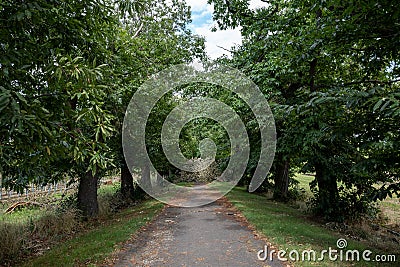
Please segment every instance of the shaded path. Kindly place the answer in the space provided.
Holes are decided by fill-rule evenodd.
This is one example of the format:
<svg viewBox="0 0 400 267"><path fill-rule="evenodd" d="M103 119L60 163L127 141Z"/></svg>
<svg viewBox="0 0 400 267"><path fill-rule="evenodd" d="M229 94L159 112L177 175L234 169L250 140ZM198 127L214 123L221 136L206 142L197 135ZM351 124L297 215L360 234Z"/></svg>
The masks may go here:
<svg viewBox="0 0 400 267"><path fill-rule="evenodd" d="M278 261L268 262L262 262L257 259L257 252L264 248L264 241L255 238L252 231L235 219L236 215L226 208L218 201L205 206L194 208L187 208L167 207L147 229L140 233L132 243L126 245L123 252L118 255L118 259L115 266L210 266L282 266Z"/></svg>

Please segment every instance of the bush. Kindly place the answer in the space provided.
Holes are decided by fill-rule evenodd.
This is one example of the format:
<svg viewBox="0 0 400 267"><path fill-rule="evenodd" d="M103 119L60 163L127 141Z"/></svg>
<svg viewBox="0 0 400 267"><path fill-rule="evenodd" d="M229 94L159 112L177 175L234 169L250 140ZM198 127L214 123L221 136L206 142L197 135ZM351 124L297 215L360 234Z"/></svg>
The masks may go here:
<svg viewBox="0 0 400 267"><path fill-rule="evenodd" d="M0 224L0 265L8 265L13 259L18 257L21 253L24 246L25 241L27 240L28 234L27 227L17 224L1 221Z"/></svg>
<svg viewBox="0 0 400 267"><path fill-rule="evenodd" d="M45 211L44 215L32 222L31 228L33 228L31 232L33 236L39 238L44 239L58 240L69 235L74 233L81 225L78 211L73 209L69 209L61 212L56 210L51 210Z"/></svg>
<svg viewBox="0 0 400 267"><path fill-rule="evenodd" d="M132 197L128 197L124 195L121 191L121 183L115 183L111 186L106 186L109 188L102 188L98 195L99 215L102 216L117 212L122 209L128 207L136 205L147 197L147 195L138 185L134 185L134 190L132 194Z"/></svg>
<svg viewBox="0 0 400 267"><path fill-rule="evenodd" d="M56 210L59 212L64 212L70 210L78 210L77 195L77 191L76 193L63 197L59 204L56 206Z"/></svg>
<svg viewBox="0 0 400 267"><path fill-rule="evenodd" d="M289 188L288 193L288 200L293 201L304 201L307 199L306 190L297 185L294 186Z"/></svg>
<svg viewBox="0 0 400 267"><path fill-rule="evenodd" d="M14 265L23 256L43 251L52 243L60 241L82 230L84 226L79 210L77 208L77 195L73 194L64 198L61 202L56 205L47 205L47 208L29 210L28 208L24 208L12 214L3 214L0 221L0 266ZM100 216L106 216L127 206L137 204L137 200L130 200L122 196L120 189L120 184L117 183L111 186L104 186L99 191L98 199ZM138 195L141 189L137 187Z"/></svg>
<svg viewBox="0 0 400 267"><path fill-rule="evenodd" d="M33 215L26 213L27 207L17 212L19 214L3 214L0 223L0 266L14 265L23 256L29 255L43 250L47 248L49 244L67 237L83 227L82 226L78 212L74 209L63 209L51 207L47 209L38 210L38 214Z"/></svg>
<svg viewBox="0 0 400 267"><path fill-rule="evenodd" d="M308 204L312 212L318 216L322 216L325 220L330 221L340 222L351 221L355 221L365 217L372 218L376 218L378 214L379 210L375 203L361 195L361 196L355 192L351 190L342 190L342 191L334 207L326 207L318 200L319 198L318 191L314 191L314 196Z"/></svg>
<svg viewBox="0 0 400 267"><path fill-rule="evenodd" d="M213 181L221 175L221 172L218 167L216 163L214 162L208 167L206 169L202 170L201 169L204 163L203 159L197 158L199 159L192 159L191 161L194 166L199 169L199 171L193 172L185 171L181 171L181 173L180 178L175 182L202 183L208 183Z"/></svg>

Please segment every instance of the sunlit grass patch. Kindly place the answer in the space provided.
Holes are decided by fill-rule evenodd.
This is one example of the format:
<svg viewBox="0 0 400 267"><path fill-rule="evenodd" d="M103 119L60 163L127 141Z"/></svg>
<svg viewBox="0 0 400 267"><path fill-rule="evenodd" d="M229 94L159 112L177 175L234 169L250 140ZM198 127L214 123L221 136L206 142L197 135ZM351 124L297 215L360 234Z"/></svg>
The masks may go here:
<svg viewBox="0 0 400 267"><path fill-rule="evenodd" d="M238 208L251 224L260 232L275 246L279 249L283 249L289 251L293 250L302 251L311 249L320 252L325 249L329 249L329 247L336 248L336 243L339 238L346 238L349 246L345 249L356 249L362 252L367 249L375 250L362 242L355 241L339 233L334 232L311 220L307 217L299 210L282 203L272 201L263 196L248 193L242 188L236 188L227 195L227 198ZM332 261L326 260L322 262L296 262L294 266L376 266L375 263L361 262L355 263Z"/></svg>

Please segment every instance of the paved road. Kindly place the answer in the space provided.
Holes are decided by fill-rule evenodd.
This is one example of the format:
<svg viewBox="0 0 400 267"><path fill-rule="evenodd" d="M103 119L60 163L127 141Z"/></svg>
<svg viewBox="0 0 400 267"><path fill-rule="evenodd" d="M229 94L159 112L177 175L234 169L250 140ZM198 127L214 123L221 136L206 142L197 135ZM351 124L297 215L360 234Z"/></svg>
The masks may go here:
<svg viewBox="0 0 400 267"><path fill-rule="evenodd" d="M219 201L201 207L189 208L168 207L158 216L156 220L137 236L132 242L128 244L118 256L115 266L169 266L173 267L184 266L227 266L231 267L250 266L283 266L276 260L269 262L262 262L257 259L257 252L264 248L264 241L255 238L254 233L236 218L237 214L228 209Z"/></svg>

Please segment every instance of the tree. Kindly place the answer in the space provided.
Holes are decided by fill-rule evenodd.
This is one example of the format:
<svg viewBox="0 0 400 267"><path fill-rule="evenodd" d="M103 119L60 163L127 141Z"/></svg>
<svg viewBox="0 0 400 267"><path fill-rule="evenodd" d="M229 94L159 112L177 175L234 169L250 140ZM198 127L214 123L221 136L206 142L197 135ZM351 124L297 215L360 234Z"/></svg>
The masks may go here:
<svg viewBox="0 0 400 267"><path fill-rule="evenodd" d="M129 195L133 193L132 179L123 160L120 138L122 121L125 109L136 88L152 74L171 64L182 63L202 54L204 44L202 39L191 34L185 27L191 17L187 7L181 0L168 5L166 1L104 1L100 0L68 1L59 0L49 1L21 1L3 1L0 6L2 26L0 32L0 76L1 84L0 107L1 135L0 139L1 169L5 186L22 191L29 183L44 184L67 177L79 180L78 205L86 218L97 215L97 187L100 178L118 165L122 168L123 191Z"/></svg>
<svg viewBox="0 0 400 267"><path fill-rule="evenodd" d="M120 28L118 36L113 44L114 51L113 72L112 78L114 91L111 96L110 108L114 114L118 114L114 121L116 130L110 144L116 153L116 157L121 170L121 186L122 194L129 198L135 198L135 191L132 177L124 158L122 147L122 124L127 106L137 88L152 75L170 66L190 62L195 58L204 58L204 42L203 38L193 35L186 27L190 20L190 13L187 5L182 1L175 1L171 4L166 1L145 1L136 14L136 20L127 19ZM167 163L162 151L160 140L154 138L161 125L162 120L152 116L148 124L148 141L150 156L158 163L156 168L165 174L172 166ZM160 115L164 114L175 105L171 96L166 96L160 101L158 111Z"/></svg>
<svg viewBox="0 0 400 267"><path fill-rule="evenodd" d="M330 219L342 219L347 215L365 211L370 202L400 191L396 179L399 175L398 164L382 157L383 150L397 160L397 155L389 148L398 142L398 131L392 127L397 114L399 71L398 26L395 22L399 15L392 1L361 1L356 5L341 1L326 1L319 3L304 1L269 1L267 7L256 10L248 10L248 1L234 1L216 0L214 17L221 28L241 26L244 39L243 45L235 50L233 63L252 77L272 103L278 130L278 146L273 175L278 194L284 196L287 183L288 164L300 166L301 171L316 172L314 210ZM383 185L379 189L373 188L376 183Z"/></svg>
<svg viewBox="0 0 400 267"><path fill-rule="evenodd" d="M109 63L111 50L108 42L113 39L116 27L120 25L119 18L114 9L114 2L108 1L86 0L88 1L30 1L2 2L0 10L2 23L0 44L2 49L1 58L1 111L2 133L1 137L2 171L6 186L20 191L31 182L44 185L55 180L63 179L67 176L79 179L78 204L85 216L91 217L97 215L97 184L99 179L113 163L107 140L114 130L111 122L113 115L103 107L111 88L104 77L111 72Z"/></svg>

